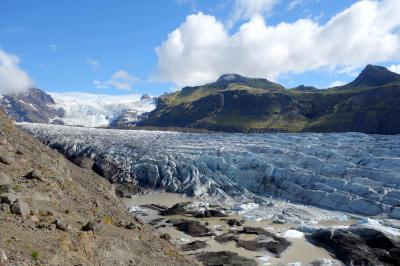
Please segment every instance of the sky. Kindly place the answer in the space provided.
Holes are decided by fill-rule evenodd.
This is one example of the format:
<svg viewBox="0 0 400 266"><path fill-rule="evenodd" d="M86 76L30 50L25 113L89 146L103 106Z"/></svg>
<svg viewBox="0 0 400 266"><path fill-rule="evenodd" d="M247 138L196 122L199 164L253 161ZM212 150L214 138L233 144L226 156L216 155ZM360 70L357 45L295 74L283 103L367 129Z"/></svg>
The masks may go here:
<svg viewBox="0 0 400 266"><path fill-rule="evenodd" d="M350 82L366 64L380 64L400 73L400 0L334 0L136 0L84 0L43 0L39 1L21 0L0 0L0 94L22 91L28 87L35 86L46 91L59 93L74 92L123 95L131 93L157 95L187 86L200 85L214 80L224 73L236 73L252 77L264 77L290 88L303 84L324 88Z"/></svg>

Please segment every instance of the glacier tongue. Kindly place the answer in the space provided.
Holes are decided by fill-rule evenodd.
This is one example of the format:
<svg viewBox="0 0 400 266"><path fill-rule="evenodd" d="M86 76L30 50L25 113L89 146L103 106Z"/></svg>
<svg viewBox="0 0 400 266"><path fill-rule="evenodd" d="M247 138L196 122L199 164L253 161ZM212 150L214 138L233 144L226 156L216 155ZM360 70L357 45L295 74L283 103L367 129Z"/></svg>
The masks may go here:
<svg viewBox="0 0 400 266"><path fill-rule="evenodd" d="M110 125L119 119L123 120L127 123L134 123L139 115L152 111L155 107L155 102L153 98L140 99L140 95L133 94L129 95L108 95L85 93L74 93L48 93L54 98L56 102L55 106L64 109L65 111L64 117L60 118L65 125L69 125L91 127L105 127Z"/></svg>
<svg viewBox="0 0 400 266"><path fill-rule="evenodd" d="M236 134L222 133L208 134L148 131L107 130L38 124L22 124L23 128L51 147L57 149L68 157L85 156L93 158L98 171L114 182L134 180L143 187L157 188L172 192L184 193L194 196L213 196L225 200L234 199L239 202L259 198L256 196L271 196L301 203L332 209L368 215L385 214L392 218L400 219L400 135L393 136L371 135L357 133L323 134L308 133L302 134Z"/></svg>

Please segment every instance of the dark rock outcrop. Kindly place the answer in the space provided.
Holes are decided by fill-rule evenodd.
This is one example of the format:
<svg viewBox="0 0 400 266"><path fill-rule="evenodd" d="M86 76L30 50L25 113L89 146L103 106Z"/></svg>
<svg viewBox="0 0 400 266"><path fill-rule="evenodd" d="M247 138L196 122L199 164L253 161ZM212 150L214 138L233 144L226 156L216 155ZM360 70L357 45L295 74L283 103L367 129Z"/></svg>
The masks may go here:
<svg viewBox="0 0 400 266"><path fill-rule="evenodd" d="M135 196L143 193L143 189L140 188L140 187L133 183L118 183L120 184L115 184L115 187L116 195L121 198L127 198Z"/></svg>
<svg viewBox="0 0 400 266"><path fill-rule="evenodd" d="M203 210L198 210L198 208L194 208L190 204L192 203L190 202L184 202L182 203L178 203L171 207L160 210L160 215L166 216L171 215L188 215L192 216L196 218L200 218L221 217L226 217L227 215L225 212L226 210L219 206L210 206L206 208L205 206Z"/></svg>
<svg viewBox="0 0 400 266"><path fill-rule="evenodd" d="M218 252L205 252L196 254L196 258L206 266L226 266L230 265L235 266L256 266L258 265L256 261L252 259L247 258L240 256L236 253L227 251L222 251Z"/></svg>
<svg viewBox="0 0 400 266"><path fill-rule="evenodd" d="M325 248L337 258L347 265L400 265L400 239L389 236L375 229L363 227L352 227L349 229L321 229L316 231L310 235L306 236L307 240L313 244Z"/></svg>
<svg viewBox="0 0 400 266"><path fill-rule="evenodd" d="M279 255L291 245L291 242L283 238L278 236L271 232L265 230L265 229L257 227L245 227L237 233L246 234L254 234L260 236L253 240L242 240L238 239L236 244L238 247L242 247L248 250L254 251L261 250L267 250L274 254Z"/></svg>
<svg viewBox="0 0 400 266"><path fill-rule="evenodd" d="M226 234L219 235L214 238L214 240L218 242L219 243L226 243L230 241L236 241L240 238L239 237L237 234L231 233L224 233Z"/></svg>
<svg viewBox="0 0 400 266"><path fill-rule="evenodd" d="M203 225L198 221L187 220L179 219L173 219L166 222L172 223L174 227L190 236L195 237L213 236L216 234L208 228L204 225Z"/></svg>
<svg viewBox="0 0 400 266"><path fill-rule="evenodd" d="M192 242L191 242L181 246L181 250L186 252L187 251L192 251L205 248L207 245L208 244L204 241L197 240Z"/></svg>

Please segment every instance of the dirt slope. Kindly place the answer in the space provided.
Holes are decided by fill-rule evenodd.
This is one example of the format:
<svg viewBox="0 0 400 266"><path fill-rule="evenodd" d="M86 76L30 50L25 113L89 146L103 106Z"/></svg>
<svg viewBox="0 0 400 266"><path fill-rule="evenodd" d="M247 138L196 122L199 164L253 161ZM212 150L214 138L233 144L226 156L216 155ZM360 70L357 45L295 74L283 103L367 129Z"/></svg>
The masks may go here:
<svg viewBox="0 0 400 266"><path fill-rule="evenodd" d="M79 168L65 159L62 155L40 143L32 137L18 129L0 111L0 265L192 265L197 264L181 253L173 246L159 237L157 233L130 215L115 194L113 186L104 179L91 171ZM94 221L89 226L85 226L89 221Z"/></svg>

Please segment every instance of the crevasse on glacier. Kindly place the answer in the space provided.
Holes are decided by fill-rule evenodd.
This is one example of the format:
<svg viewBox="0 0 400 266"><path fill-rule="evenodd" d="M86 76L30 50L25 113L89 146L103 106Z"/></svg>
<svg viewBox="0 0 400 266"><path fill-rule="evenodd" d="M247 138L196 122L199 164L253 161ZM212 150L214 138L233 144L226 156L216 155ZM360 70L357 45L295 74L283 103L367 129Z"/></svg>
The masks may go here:
<svg viewBox="0 0 400 266"><path fill-rule="evenodd" d="M225 133L205 134L152 131L96 129L36 124L23 124L22 127L50 146L70 157L85 156L93 158L98 169L113 182L122 182L132 180L144 187L165 189L165 191L183 193L194 196L212 195L218 197L222 200L227 198L248 199L255 195L270 196L331 209L370 215L386 214L390 217L400 219L400 135L393 136L371 135L357 133L325 134L233 134Z"/></svg>

